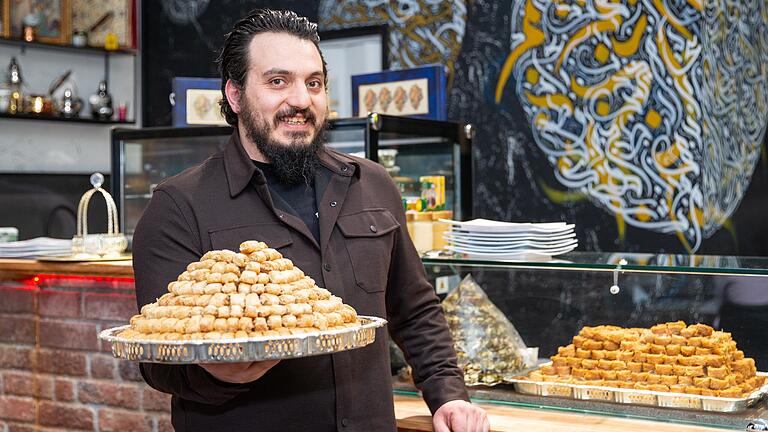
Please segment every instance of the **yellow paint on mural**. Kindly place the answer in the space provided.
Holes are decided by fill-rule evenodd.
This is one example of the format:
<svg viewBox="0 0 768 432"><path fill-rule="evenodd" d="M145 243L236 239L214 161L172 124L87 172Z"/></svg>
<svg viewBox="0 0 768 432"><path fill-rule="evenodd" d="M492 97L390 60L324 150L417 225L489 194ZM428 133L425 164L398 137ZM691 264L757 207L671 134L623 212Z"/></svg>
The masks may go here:
<svg viewBox="0 0 768 432"><path fill-rule="evenodd" d="M544 34L537 25L541 19L541 14L535 6L532 0L527 0L523 25L523 31L526 37L525 41L519 45L510 53L501 69L495 92L495 99L498 104L501 101L504 89L517 60L522 54L531 49L542 44L545 40Z"/></svg>
<svg viewBox="0 0 768 432"><path fill-rule="evenodd" d="M689 4L699 11L703 11L703 5L702 1L698 0L687 0L688 5Z"/></svg>
<svg viewBox="0 0 768 432"><path fill-rule="evenodd" d="M538 82L539 78L539 72L533 67L531 67L526 70L526 79L528 83L534 84Z"/></svg>
<svg viewBox="0 0 768 432"><path fill-rule="evenodd" d="M678 20L676 16L667 9L663 0L653 0L653 4L657 10L666 18L667 22L684 37L689 40L693 40L693 36L689 30Z"/></svg>
<svg viewBox="0 0 768 432"><path fill-rule="evenodd" d="M679 160L680 156L680 152L679 148L676 144L672 144L669 148L662 152L656 153L654 156L654 158L658 164L664 167L668 168L674 164Z"/></svg>
<svg viewBox="0 0 768 432"><path fill-rule="evenodd" d="M659 127L661 124L662 119L660 114L655 109L651 109L646 113L645 120L646 124L655 129Z"/></svg>
<svg viewBox="0 0 768 432"><path fill-rule="evenodd" d="M537 183L539 187L545 194L550 201L559 205L576 202L586 199L587 195L585 193L578 191L563 191L555 189L549 186L541 179L537 179Z"/></svg>
<svg viewBox="0 0 768 432"><path fill-rule="evenodd" d="M642 38L647 26L647 19L646 15L641 15L633 29L633 33L627 40L623 41L617 40L615 36L612 39L612 44L614 52L620 57L629 58L635 55L639 48Z"/></svg>
<svg viewBox="0 0 768 432"><path fill-rule="evenodd" d="M647 222L651 220L652 218L651 214L646 205L640 205L639 207L638 205L638 210L635 215L635 217L638 221L643 222Z"/></svg>
<svg viewBox="0 0 768 432"><path fill-rule="evenodd" d="M614 216L616 221L618 238L621 244L624 244L626 239L626 223L621 213L617 212Z"/></svg>
<svg viewBox="0 0 768 432"><path fill-rule="evenodd" d="M549 94L542 96L538 96L531 93L527 91L526 96L532 104L542 107L549 107L553 108L566 107L572 112L573 110L573 103L567 96L560 94Z"/></svg>
<svg viewBox="0 0 768 432"><path fill-rule="evenodd" d="M602 43L598 43L595 49L594 55L596 60L602 64L605 64L608 60L610 56L610 52L607 46Z"/></svg>
<svg viewBox="0 0 768 432"><path fill-rule="evenodd" d="M566 44L561 53L555 65L555 71L558 71L567 57L574 48L586 40L595 35L602 33L619 31L618 30L623 21L620 17L615 19L603 21L598 21L587 25L575 33Z"/></svg>
<svg viewBox="0 0 768 432"><path fill-rule="evenodd" d="M610 112L610 105L607 101L603 100L598 100L596 104L595 112L599 115L603 116L607 116Z"/></svg>

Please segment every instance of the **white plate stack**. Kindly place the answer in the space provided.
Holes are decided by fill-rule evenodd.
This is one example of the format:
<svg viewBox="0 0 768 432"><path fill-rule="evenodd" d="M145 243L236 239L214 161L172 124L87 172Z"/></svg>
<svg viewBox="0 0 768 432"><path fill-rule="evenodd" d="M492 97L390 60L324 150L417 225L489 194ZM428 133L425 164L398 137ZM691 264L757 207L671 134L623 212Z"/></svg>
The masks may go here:
<svg viewBox="0 0 768 432"><path fill-rule="evenodd" d="M45 237L39 237L33 239L3 243L0 243L0 258L30 258L71 254L72 246L72 239L57 239Z"/></svg>
<svg viewBox="0 0 768 432"><path fill-rule="evenodd" d="M452 252L466 254L473 258L484 259L509 259L532 260L545 260L551 257L572 251L578 244L574 231L574 225L562 222L548 223L516 223L479 219L464 222L443 219L439 221L449 224L451 229L445 232L444 236L448 244L445 248Z"/></svg>

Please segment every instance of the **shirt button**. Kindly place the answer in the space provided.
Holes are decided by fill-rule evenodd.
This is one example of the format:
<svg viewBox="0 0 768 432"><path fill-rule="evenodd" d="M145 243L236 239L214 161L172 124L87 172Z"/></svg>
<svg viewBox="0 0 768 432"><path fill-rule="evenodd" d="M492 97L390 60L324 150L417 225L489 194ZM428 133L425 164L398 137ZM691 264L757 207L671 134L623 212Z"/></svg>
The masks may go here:
<svg viewBox="0 0 768 432"><path fill-rule="evenodd" d="M377 232L377 228L373 225L371 225L370 228L371 232L375 233Z"/></svg>
<svg viewBox="0 0 768 432"><path fill-rule="evenodd" d="M338 201L331 201L330 204L331 207L336 207L338 203L336 202Z"/></svg>
<svg viewBox="0 0 768 432"><path fill-rule="evenodd" d="M349 166L344 165L343 167L342 165L341 171L343 172L347 172L349 168L347 167Z"/></svg>
<svg viewBox="0 0 768 432"><path fill-rule="evenodd" d="M283 214L278 214L278 216L281 220L284 216Z"/></svg>
<svg viewBox="0 0 768 432"><path fill-rule="evenodd" d="M348 426L350 422L349 419L345 418L344 417L341 421L342 426L346 427L347 426Z"/></svg>
<svg viewBox="0 0 768 432"><path fill-rule="evenodd" d="M331 270L331 265L326 263L326 264L323 265L323 269L328 272L332 271Z"/></svg>

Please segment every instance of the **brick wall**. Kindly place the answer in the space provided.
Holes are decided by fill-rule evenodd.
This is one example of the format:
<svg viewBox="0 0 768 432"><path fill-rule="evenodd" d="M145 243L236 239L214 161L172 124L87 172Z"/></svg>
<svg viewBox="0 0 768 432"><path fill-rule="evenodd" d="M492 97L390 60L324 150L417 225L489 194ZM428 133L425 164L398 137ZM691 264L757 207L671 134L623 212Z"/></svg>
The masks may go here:
<svg viewBox="0 0 768 432"><path fill-rule="evenodd" d="M113 358L107 345L100 343L96 336L102 329L126 323L136 310L132 283L121 280L88 280L80 278L43 278L29 281L0 281L0 432L62 431L66 430L159 432L172 430L169 413L170 397L147 386L142 380L136 363Z"/></svg>

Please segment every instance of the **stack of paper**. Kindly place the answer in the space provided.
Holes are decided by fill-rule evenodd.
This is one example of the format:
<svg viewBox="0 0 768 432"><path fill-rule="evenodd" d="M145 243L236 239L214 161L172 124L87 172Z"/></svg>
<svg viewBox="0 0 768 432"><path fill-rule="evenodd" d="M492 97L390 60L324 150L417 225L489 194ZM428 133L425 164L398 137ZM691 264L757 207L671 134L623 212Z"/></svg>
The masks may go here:
<svg viewBox="0 0 768 432"><path fill-rule="evenodd" d="M45 237L39 237L34 239L4 243L0 243L0 258L33 258L43 256L69 255L72 251L72 239L57 239Z"/></svg>
<svg viewBox="0 0 768 432"><path fill-rule="evenodd" d="M451 229L445 232L444 236L448 244L447 249L453 252L467 254L474 258L487 259L545 259L549 257L566 253L574 249L578 243L574 231L574 225L562 222L548 223L518 223L504 222L482 219L476 219L465 222L441 219L440 221L450 224Z"/></svg>

